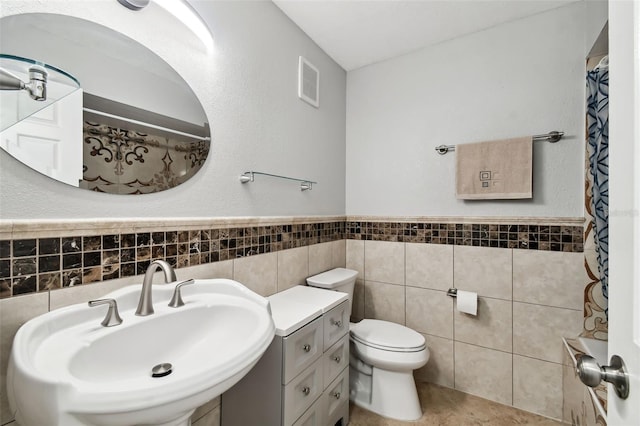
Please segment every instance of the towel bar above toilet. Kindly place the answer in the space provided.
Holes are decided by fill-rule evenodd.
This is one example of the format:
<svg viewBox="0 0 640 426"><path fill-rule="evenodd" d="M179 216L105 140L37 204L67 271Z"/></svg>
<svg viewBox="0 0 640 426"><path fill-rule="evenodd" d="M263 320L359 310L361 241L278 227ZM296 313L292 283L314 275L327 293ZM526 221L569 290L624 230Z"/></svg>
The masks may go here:
<svg viewBox="0 0 640 426"><path fill-rule="evenodd" d="M552 131L548 133L540 135L533 135L532 137L533 141L547 141L553 143L557 142L564 136L564 132L558 131ZM436 152L442 155L447 153L450 151L455 151L455 145L440 145L435 148Z"/></svg>

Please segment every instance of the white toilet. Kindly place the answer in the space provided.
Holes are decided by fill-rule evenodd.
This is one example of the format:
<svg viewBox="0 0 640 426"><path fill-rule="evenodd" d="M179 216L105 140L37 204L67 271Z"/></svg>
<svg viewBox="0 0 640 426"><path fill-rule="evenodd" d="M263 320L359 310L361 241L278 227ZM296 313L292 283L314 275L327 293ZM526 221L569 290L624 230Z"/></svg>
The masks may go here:
<svg viewBox="0 0 640 426"><path fill-rule="evenodd" d="M410 328L392 322L370 319L365 319L357 323L350 323L350 398L356 405L389 418L407 421L416 420L421 417L422 413L413 376L413 370L424 366L429 358L429 353L423 336ZM309 286L348 293L351 310L357 271L341 268L336 268L311 277L306 280Z"/></svg>

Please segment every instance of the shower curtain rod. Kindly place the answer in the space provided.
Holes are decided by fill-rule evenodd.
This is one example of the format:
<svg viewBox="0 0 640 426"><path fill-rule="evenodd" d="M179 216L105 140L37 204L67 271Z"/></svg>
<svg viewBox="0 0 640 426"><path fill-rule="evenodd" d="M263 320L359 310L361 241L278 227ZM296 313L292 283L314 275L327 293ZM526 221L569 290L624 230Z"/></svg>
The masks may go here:
<svg viewBox="0 0 640 426"><path fill-rule="evenodd" d="M531 136L533 141L547 141L553 143L557 142L564 136L564 132L560 131L552 131L546 134L536 135ZM455 151L456 145L442 145L435 147L436 152L442 155L447 153L450 151Z"/></svg>
<svg viewBox="0 0 640 426"><path fill-rule="evenodd" d="M209 137L205 137L184 132L140 121L104 112L88 108L83 108L83 111L106 117L120 120L137 125L140 125L158 130L182 136L193 138L200 140L206 141L210 141L212 139Z"/></svg>

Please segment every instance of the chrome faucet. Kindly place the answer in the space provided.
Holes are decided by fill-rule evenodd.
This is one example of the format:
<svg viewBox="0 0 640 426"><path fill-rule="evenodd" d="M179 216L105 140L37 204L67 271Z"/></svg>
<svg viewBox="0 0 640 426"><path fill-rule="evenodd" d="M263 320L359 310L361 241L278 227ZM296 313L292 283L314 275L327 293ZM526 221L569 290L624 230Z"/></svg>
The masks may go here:
<svg viewBox="0 0 640 426"><path fill-rule="evenodd" d="M185 305L181 295L181 288L186 285L192 284L196 281L193 279L189 279L176 284L173 295L168 305L170 307L177 308Z"/></svg>
<svg viewBox="0 0 640 426"><path fill-rule="evenodd" d="M110 327L120 325L123 321L119 314L116 299L99 299L97 300L92 300L88 302L88 307L93 307L108 304L109 306L107 313L104 319L100 324L105 327Z"/></svg>
<svg viewBox="0 0 640 426"><path fill-rule="evenodd" d="M135 314L139 316L147 316L153 314L154 312L152 300L152 292L151 290L154 273L161 269L164 273L165 283L173 282L177 280L175 272L171 266L165 260L155 260L150 264L145 273L139 303Z"/></svg>

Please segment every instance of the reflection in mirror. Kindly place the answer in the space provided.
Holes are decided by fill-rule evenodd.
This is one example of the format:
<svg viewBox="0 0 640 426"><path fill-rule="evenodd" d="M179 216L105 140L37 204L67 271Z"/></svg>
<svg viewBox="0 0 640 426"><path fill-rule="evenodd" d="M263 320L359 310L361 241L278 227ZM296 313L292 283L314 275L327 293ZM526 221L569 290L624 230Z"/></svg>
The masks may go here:
<svg viewBox="0 0 640 426"><path fill-rule="evenodd" d="M85 189L116 194L139 194L157 192L177 186L191 177L203 166L210 149L210 130L204 110L188 85L169 65L147 48L120 33L98 24L74 17L54 14L30 13L3 17L0 21L0 68L12 74L2 73L0 96L3 149L30 167L55 179ZM43 66L47 72L47 101L36 101L29 90L3 90L18 85L13 76L29 84L29 66ZM10 56L31 58L16 65ZM57 89L64 77L66 81L66 92Z"/></svg>
<svg viewBox="0 0 640 426"><path fill-rule="evenodd" d="M58 101L80 87L79 83L75 77L50 65L31 59L10 55L0 54L0 89L2 93L0 100L0 131L3 130Z"/></svg>

